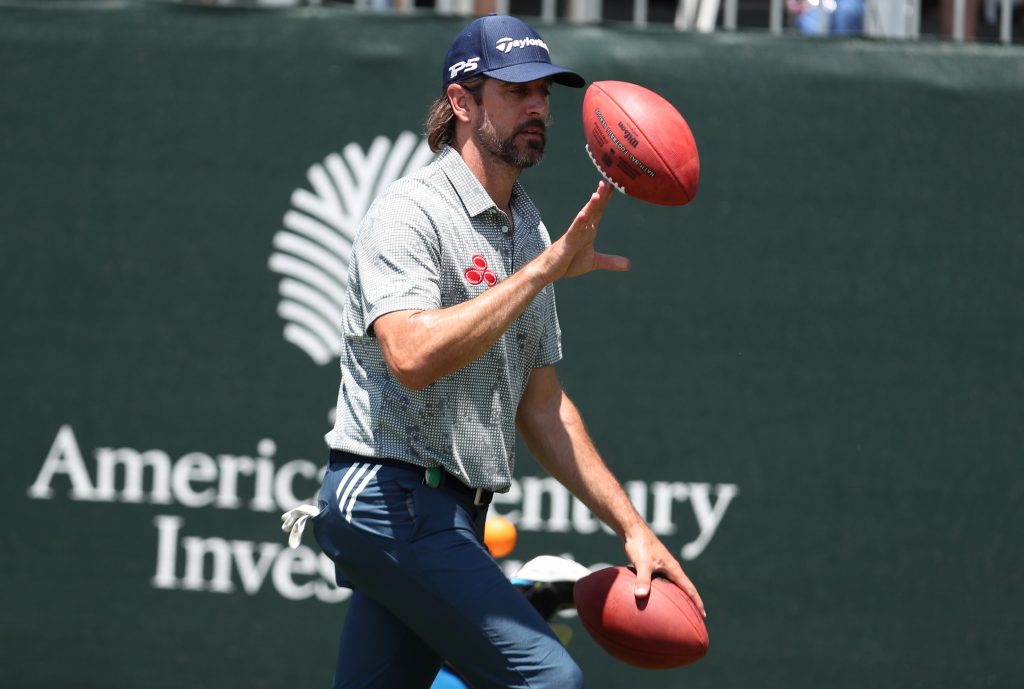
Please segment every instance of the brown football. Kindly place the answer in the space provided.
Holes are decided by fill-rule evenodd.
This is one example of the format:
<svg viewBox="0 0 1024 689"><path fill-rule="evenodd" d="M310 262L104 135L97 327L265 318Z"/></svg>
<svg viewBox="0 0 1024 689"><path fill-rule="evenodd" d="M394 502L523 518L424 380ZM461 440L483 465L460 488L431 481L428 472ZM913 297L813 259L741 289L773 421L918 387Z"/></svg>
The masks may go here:
<svg viewBox="0 0 1024 689"><path fill-rule="evenodd" d="M687 122L674 106L655 92L636 84L619 81L599 81L591 84L585 92L582 117L587 150L592 160L604 177L621 192L643 201L661 205L684 205L693 200L699 184L700 166L696 143Z"/></svg>
<svg viewBox="0 0 1024 689"><path fill-rule="evenodd" d="M579 618L591 637L612 656L630 665L652 669L665 669L683 666L703 658L707 652L709 643L708 634L702 616L687 594L668 580L654 578L648 598L638 601L634 594L636 575L630 568L620 566L602 569L578 580L574 588L574 599Z"/></svg>

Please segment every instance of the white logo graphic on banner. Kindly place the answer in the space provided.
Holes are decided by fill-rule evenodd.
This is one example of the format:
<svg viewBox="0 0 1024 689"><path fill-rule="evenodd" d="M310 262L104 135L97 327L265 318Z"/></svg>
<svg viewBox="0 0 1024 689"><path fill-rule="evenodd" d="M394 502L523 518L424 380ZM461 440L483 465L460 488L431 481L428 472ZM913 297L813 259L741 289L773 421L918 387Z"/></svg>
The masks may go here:
<svg viewBox="0 0 1024 689"><path fill-rule="evenodd" d="M318 365L324 365L340 353L340 325L344 304L352 242L358 225L377 194L391 182L426 165L433 158L426 141L409 131L404 131L393 142L379 135L365 152L358 144L350 143L309 168L307 176L311 189L298 188L291 195L292 208L285 213L282 229L273 238L274 251L268 262L269 268L280 275L278 313L285 322L284 338L301 349Z"/></svg>

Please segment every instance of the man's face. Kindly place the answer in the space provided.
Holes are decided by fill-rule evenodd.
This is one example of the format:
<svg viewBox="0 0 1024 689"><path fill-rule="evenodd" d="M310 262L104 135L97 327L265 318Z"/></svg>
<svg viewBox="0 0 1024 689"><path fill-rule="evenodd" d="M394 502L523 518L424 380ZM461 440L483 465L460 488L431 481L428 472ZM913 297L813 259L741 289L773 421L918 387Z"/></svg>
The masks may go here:
<svg viewBox="0 0 1024 689"><path fill-rule="evenodd" d="M489 79L484 82L481 101L474 127L474 138L480 148L511 166L521 170L535 165L542 160L546 140L547 119L549 111L548 102L551 86L551 79L542 79L519 84Z"/></svg>

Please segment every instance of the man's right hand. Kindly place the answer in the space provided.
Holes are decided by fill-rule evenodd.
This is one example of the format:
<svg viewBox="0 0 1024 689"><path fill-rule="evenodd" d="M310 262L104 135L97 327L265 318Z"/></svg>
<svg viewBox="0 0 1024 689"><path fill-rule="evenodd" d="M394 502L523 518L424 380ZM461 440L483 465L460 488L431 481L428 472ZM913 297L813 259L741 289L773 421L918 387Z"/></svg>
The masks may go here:
<svg viewBox="0 0 1024 689"><path fill-rule="evenodd" d="M550 246L542 255L551 282L564 277L576 277L595 270L628 271L631 263L626 257L596 252L594 245L598 226L613 193L612 187L602 180L595 191L577 215L565 234Z"/></svg>

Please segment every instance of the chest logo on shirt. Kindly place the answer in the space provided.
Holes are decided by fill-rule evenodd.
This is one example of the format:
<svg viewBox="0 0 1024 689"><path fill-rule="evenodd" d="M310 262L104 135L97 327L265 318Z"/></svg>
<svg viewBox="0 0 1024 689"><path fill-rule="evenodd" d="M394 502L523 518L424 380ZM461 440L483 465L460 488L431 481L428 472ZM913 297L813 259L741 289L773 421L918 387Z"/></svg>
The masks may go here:
<svg viewBox="0 0 1024 689"><path fill-rule="evenodd" d="M475 254L471 258L472 266L466 269L464 274L468 282L472 285L478 285L484 282L489 287L497 283L497 277L488 267L487 260L483 255Z"/></svg>

